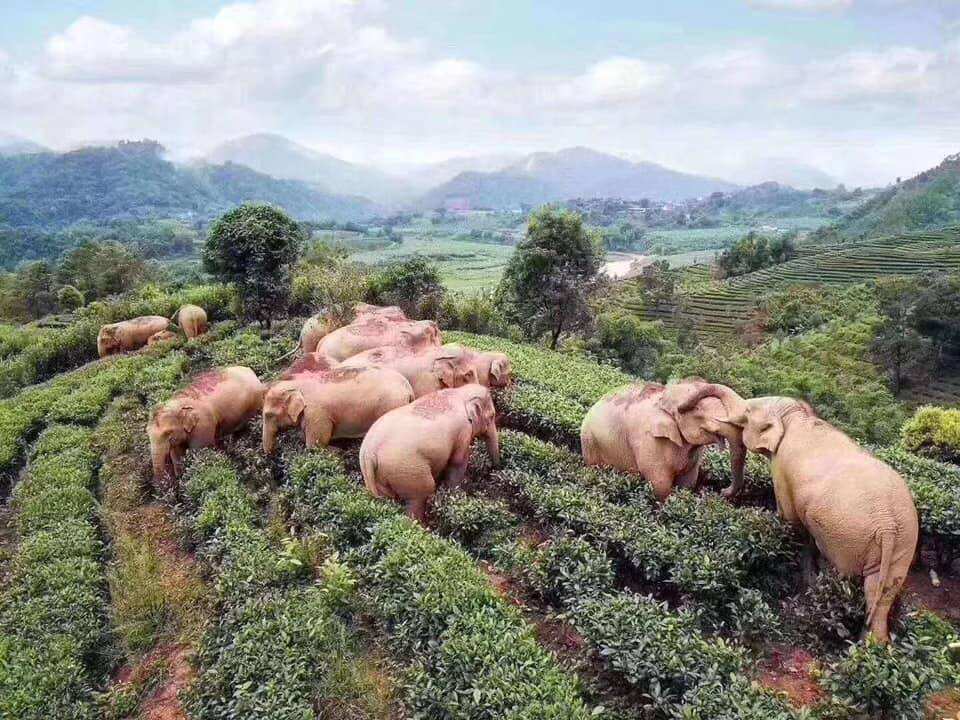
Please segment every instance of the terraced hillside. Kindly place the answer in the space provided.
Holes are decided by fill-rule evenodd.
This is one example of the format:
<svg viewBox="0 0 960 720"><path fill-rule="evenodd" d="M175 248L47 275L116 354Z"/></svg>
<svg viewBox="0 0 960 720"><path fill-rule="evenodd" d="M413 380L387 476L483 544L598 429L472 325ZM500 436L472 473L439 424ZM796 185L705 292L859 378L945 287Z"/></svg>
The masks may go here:
<svg viewBox="0 0 960 720"><path fill-rule="evenodd" d="M960 227L947 230L889 236L820 249L810 248L799 257L783 264L724 281L700 280L705 274L690 275L680 295L680 304L666 303L649 308L640 301L635 289L626 284L621 306L649 319L661 319L670 325L678 313L693 320L702 339L718 342L731 335L764 294L798 284L853 285L881 276L910 275L929 270L960 270Z"/></svg>

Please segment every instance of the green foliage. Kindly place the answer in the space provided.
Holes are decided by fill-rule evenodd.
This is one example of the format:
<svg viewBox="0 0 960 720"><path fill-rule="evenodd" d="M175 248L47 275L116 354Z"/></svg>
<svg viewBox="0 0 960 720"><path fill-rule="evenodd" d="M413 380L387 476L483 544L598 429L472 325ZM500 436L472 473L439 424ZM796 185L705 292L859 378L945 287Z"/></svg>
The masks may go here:
<svg viewBox="0 0 960 720"><path fill-rule="evenodd" d="M90 677L83 661L98 649L105 630L104 574L99 561L102 548L96 533L96 504L93 494L95 457L92 451L89 431L65 426L51 428L39 437L25 478L16 486L13 501L22 544L11 565L10 576L0 597L0 695L0 716L35 719L54 717L85 718L93 716Z"/></svg>
<svg viewBox="0 0 960 720"><path fill-rule="evenodd" d="M793 235L778 235L771 237L752 231L718 256L717 264L724 278L742 275L785 262L795 257L796 253Z"/></svg>
<svg viewBox="0 0 960 720"><path fill-rule="evenodd" d="M388 265L370 278L366 293L366 301L375 304L387 306L396 305L400 307L411 317L423 317L429 313L424 311L442 306L445 291L436 266L424 257L415 256L406 260Z"/></svg>
<svg viewBox="0 0 960 720"><path fill-rule="evenodd" d="M288 335L282 334L267 336L255 329L248 329L205 347L200 352L205 365L224 367L235 365L249 366L261 379L277 370L280 358L288 354L296 345L296 340Z"/></svg>
<svg viewBox="0 0 960 720"><path fill-rule="evenodd" d="M512 321L521 326L529 338L538 338L549 333L551 348L555 348L561 333L579 329L589 322L591 314L588 301L600 280L599 271L602 255L593 239L584 230L580 216L566 211L545 207L531 215L526 236L518 245L506 268L498 289L498 299Z"/></svg>
<svg viewBox="0 0 960 720"><path fill-rule="evenodd" d="M842 647L862 630L866 616L863 585L859 578L844 578L831 568L818 574L814 583L797 596L788 600L788 617L791 631L808 641L812 638L817 643L834 650Z"/></svg>
<svg viewBox="0 0 960 720"><path fill-rule="evenodd" d="M61 312L71 312L83 306L85 302L83 294L75 287L71 285L64 285L57 291L57 303Z"/></svg>
<svg viewBox="0 0 960 720"><path fill-rule="evenodd" d="M920 611L912 614L905 619L900 637L892 644L882 644L870 638L849 648L845 658L829 667L825 673L823 683L837 699L858 711L886 720L922 720L924 716L924 701L927 696L945 687L960 682L960 667L950 655L949 644L958 642L956 631L945 621L931 613Z"/></svg>
<svg viewBox="0 0 960 720"><path fill-rule="evenodd" d="M661 354L667 344L662 323L658 321L650 322L642 321L635 315L620 310L598 314L595 333L587 340L587 348L602 361L613 361L627 372L642 377L651 377L657 367Z"/></svg>
<svg viewBox="0 0 960 720"><path fill-rule="evenodd" d="M301 228L282 211L268 205L244 205L223 215L211 228L203 253L204 268L222 282L231 283L237 290L245 316L254 319L268 327L273 318L286 309L291 296L292 270L301 250L303 240Z"/></svg>
<svg viewBox="0 0 960 720"><path fill-rule="evenodd" d="M765 331L783 335L795 335L810 331L820 326L836 314L837 295L815 286L798 285L768 295L759 302L760 321Z"/></svg>
<svg viewBox="0 0 960 720"><path fill-rule="evenodd" d="M960 410L950 409L931 406L922 406L903 426L901 432L901 440L906 449L953 462L960 460Z"/></svg>

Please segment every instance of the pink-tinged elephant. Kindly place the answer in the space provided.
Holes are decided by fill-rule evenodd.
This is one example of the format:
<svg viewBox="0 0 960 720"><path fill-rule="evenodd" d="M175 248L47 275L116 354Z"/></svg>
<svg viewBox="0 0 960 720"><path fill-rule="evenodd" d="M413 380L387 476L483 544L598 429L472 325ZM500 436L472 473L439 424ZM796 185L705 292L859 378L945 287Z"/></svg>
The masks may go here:
<svg viewBox="0 0 960 720"><path fill-rule="evenodd" d="M300 351L306 354L315 352L318 344L322 338L340 326L332 315L326 311L322 311L307 319L304 323L300 335Z"/></svg>
<svg viewBox="0 0 960 720"><path fill-rule="evenodd" d="M413 391L408 381L396 371L385 368L346 368L304 374L272 384L266 392L263 407L263 449L268 455L275 451L279 432L297 426L303 431L306 447L326 446L334 438L361 438L376 420L388 412L414 401Z"/></svg>
<svg viewBox="0 0 960 720"><path fill-rule="evenodd" d="M731 456L733 483L722 493L730 498L742 490L745 450L739 428L723 421L742 404L743 399L727 386L711 384L696 377L677 383L665 386L654 383L630 386L608 394L589 410L581 426L581 445L586 464L611 467L622 471L640 474L650 483L657 498L663 502L675 487L696 488L703 446L728 443Z"/></svg>
<svg viewBox="0 0 960 720"><path fill-rule="evenodd" d="M374 319L380 319L398 322L407 321L408 319L402 309L396 306L380 306L363 303L359 303L354 306L354 322L362 322Z"/></svg>
<svg viewBox="0 0 960 720"><path fill-rule="evenodd" d="M104 325L100 328L97 339L98 356L102 358L117 353L136 350L145 346L151 336L168 328L170 322L167 318L159 316L143 316L128 320Z"/></svg>
<svg viewBox="0 0 960 720"><path fill-rule="evenodd" d="M178 309L173 318L183 331L187 339L192 339L207 332L209 326L208 325L207 315L204 309L196 305L190 304L185 304Z"/></svg>
<svg viewBox="0 0 960 720"><path fill-rule="evenodd" d="M158 332L148 338L147 345L152 346L158 343L175 342L179 337L175 332L168 330L164 330L159 332Z"/></svg>
<svg viewBox="0 0 960 720"><path fill-rule="evenodd" d="M323 338L317 346L317 352L336 362L340 362L361 352L381 346L403 346L418 350L426 347L441 345L440 332L436 323L432 321L392 321L380 319L374 319L349 325L334 331Z"/></svg>
<svg viewBox="0 0 960 720"><path fill-rule="evenodd" d="M476 372L478 383L491 388L502 388L508 386L511 379L512 365L510 359L506 354L498 352L483 352L455 345L445 345L444 348L455 349L464 356Z"/></svg>
<svg viewBox="0 0 960 720"><path fill-rule="evenodd" d="M454 388L478 381L477 375L469 357L455 349L450 349L446 346L430 346L417 351L405 346L386 346L362 352L347 359L341 363L339 367L379 367L392 369L403 375L409 382L417 398L445 388Z"/></svg>
<svg viewBox="0 0 960 720"><path fill-rule="evenodd" d="M265 388L252 370L242 366L233 366L201 375L187 388L156 408L147 426L155 480L162 484L169 473L174 479L182 473L185 450L217 445L222 437L241 428L261 410Z"/></svg>
<svg viewBox="0 0 960 720"><path fill-rule="evenodd" d="M280 380L290 380L300 376L304 376L327 373L340 365L332 361L325 356L314 352L302 356L298 358L287 368L281 373Z"/></svg>
<svg viewBox="0 0 960 720"><path fill-rule="evenodd" d="M499 465L500 457L494 405L489 390L477 383L454 389L441 390L425 396L408 405L387 413L372 425L361 445L359 457L365 485L374 496L390 498L404 503L409 516L424 523L427 502L435 493L438 480L445 475L448 483L455 488L461 483L465 473L473 440L483 436L494 467Z"/></svg>
<svg viewBox="0 0 960 720"><path fill-rule="evenodd" d="M918 538L918 518L912 496L903 478L891 467L874 457L841 431L817 417L808 403L786 397L761 397L742 402L729 421L742 430L746 447L771 459L771 468L778 511L783 520L806 530L813 543L803 561L808 581L813 571L815 550L821 552L842 575L863 577L868 612L867 627L878 640L888 642L888 614L905 579L915 554Z"/></svg>

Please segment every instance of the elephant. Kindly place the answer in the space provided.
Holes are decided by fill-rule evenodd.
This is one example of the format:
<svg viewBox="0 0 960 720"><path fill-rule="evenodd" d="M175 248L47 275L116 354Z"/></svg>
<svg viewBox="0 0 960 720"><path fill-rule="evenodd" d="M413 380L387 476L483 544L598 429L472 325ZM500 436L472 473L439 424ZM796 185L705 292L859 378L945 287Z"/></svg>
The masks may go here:
<svg viewBox="0 0 960 720"><path fill-rule="evenodd" d="M176 321L188 339L192 339L207 332L208 328L207 314L204 309L196 305L190 304L185 304L178 309L172 319Z"/></svg>
<svg viewBox="0 0 960 720"><path fill-rule="evenodd" d="M471 362L471 358L454 348L448 346L428 347L416 352L412 348L401 346L385 346L362 352L343 361L339 367L386 367L397 371L407 379L412 387L416 398L446 388L455 388L466 384L478 382L477 373Z"/></svg>
<svg viewBox="0 0 960 720"><path fill-rule="evenodd" d="M152 335L148 338L147 343L148 346L152 346L158 343L172 342L178 339L178 334L169 330L163 330Z"/></svg>
<svg viewBox="0 0 960 720"><path fill-rule="evenodd" d="M390 411L374 423L361 444L359 458L365 486L372 495L402 501L409 516L421 523L425 522L426 504L436 491L438 479L445 475L449 485L456 487L462 482L470 455L471 445L475 438L484 437L494 468L500 465L500 453L494 404L489 390L480 384L469 384L458 388L440 390L418 399L411 404Z"/></svg>
<svg viewBox="0 0 960 720"><path fill-rule="evenodd" d="M143 316L128 320L104 325L100 328L97 338L97 348L99 357L103 358L112 354L134 350L144 347L148 342L149 338L157 333L168 329L170 323L167 318L159 316Z"/></svg>
<svg viewBox="0 0 960 720"><path fill-rule="evenodd" d="M655 383L634 385L612 392L597 402L588 412L581 426L581 448L587 465L612 467L619 470L642 475L651 485L655 496L662 502L670 495L675 485L692 489L696 487L703 446L727 443L730 452L733 481L722 493L729 499L741 491L746 452L739 428L724 421L744 400L729 387L709 383L699 378L689 378L666 386Z"/></svg>
<svg viewBox="0 0 960 720"><path fill-rule="evenodd" d="M502 388L510 384L512 368L511 361L506 354L498 352L481 352L466 348L459 348L460 352L465 354L476 373L479 384L492 388ZM451 345L444 345L445 348L458 347Z"/></svg>
<svg viewBox="0 0 960 720"><path fill-rule="evenodd" d="M905 481L895 470L869 453L841 431L819 418L808 403L787 397L762 397L744 401L728 422L743 429L743 439L747 449L770 458L778 514L787 522L806 531L810 542L803 562L806 582L812 580L817 550L844 576L863 577L868 614L865 628L880 642L889 642L888 615L915 556L919 532L917 510Z"/></svg>
<svg viewBox="0 0 960 720"><path fill-rule="evenodd" d="M284 370L279 378L282 380L290 380L300 376L307 376L321 373L325 373L339 366L339 364L331 361L325 356L315 352L301 356L289 367Z"/></svg>
<svg viewBox="0 0 960 720"><path fill-rule="evenodd" d="M397 322L401 322L409 320L403 310L397 306L380 306L363 303L359 303L354 306L354 322L362 322L374 319L382 319Z"/></svg>
<svg viewBox="0 0 960 720"><path fill-rule="evenodd" d="M174 478L179 477L183 468L183 456L187 448L193 449L218 445L223 435L237 431L259 412L262 406L265 389L252 369L241 366L233 366L206 373L196 378L189 387L158 407L147 425L155 481L162 483L169 469Z"/></svg>
<svg viewBox="0 0 960 720"><path fill-rule="evenodd" d="M328 445L334 438L358 438L364 436L373 423L387 412L408 404L414 400L414 394L409 382L399 373L388 368L339 368L325 372L301 375L272 384L266 392L263 407L263 449L266 454L272 454L276 449L278 433L295 426L302 428L307 449Z"/></svg>
<svg viewBox="0 0 960 720"><path fill-rule="evenodd" d="M440 332L436 323L432 321L391 321L377 318L359 323L354 323L334 331L323 338L317 346L317 352L334 362L339 362L367 350L383 346L404 346L419 350L426 347L441 345Z"/></svg>
<svg viewBox="0 0 960 720"><path fill-rule="evenodd" d="M340 326L331 315L327 311L322 311L313 315L305 321L300 334L300 349L305 355L316 351L317 346L321 339Z"/></svg>

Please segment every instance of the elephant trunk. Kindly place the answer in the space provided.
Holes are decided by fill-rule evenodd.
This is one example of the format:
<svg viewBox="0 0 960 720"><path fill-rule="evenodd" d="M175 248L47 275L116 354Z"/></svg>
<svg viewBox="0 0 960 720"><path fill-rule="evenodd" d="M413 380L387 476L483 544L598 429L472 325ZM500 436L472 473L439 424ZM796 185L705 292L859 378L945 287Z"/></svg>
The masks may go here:
<svg viewBox="0 0 960 720"><path fill-rule="evenodd" d="M264 418L262 436L264 453L270 455L276 450L278 430L277 422L273 419Z"/></svg>
<svg viewBox="0 0 960 720"><path fill-rule="evenodd" d="M685 412L690 410L706 397L715 397L719 399L724 407L728 417L734 417L745 413L747 408L746 401L737 393L727 386L719 384L707 383L702 386L690 397L677 407L678 411Z"/></svg>
<svg viewBox="0 0 960 720"><path fill-rule="evenodd" d="M501 464L501 460L498 435L498 432L495 424L492 423L486 434L486 447L494 468L498 468Z"/></svg>
<svg viewBox="0 0 960 720"><path fill-rule="evenodd" d="M168 465L172 462L170 455L170 446L166 443L151 441L151 454L153 469L154 479L157 484L162 483L167 472Z"/></svg>
<svg viewBox="0 0 960 720"><path fill-rule="evenodd" d="M738 497L744 487L744 472L746 457L746 448L739 432L735 432L730 434L727 438L729 446L730 458L732 473L732 480L730 485L722 491L723 497L732 498Z"/></svg>

